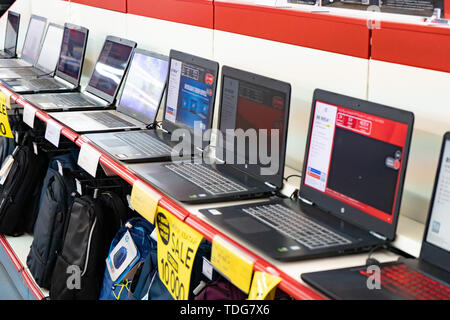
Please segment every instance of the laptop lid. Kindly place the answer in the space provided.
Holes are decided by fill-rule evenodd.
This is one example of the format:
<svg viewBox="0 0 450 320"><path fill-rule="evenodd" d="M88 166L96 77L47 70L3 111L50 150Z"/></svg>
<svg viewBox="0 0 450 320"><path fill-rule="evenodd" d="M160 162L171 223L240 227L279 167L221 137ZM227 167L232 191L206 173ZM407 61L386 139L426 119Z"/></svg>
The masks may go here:
<svg viewBox="0 0 450 320"><path fill-rule="evenodd" d="M55 70L57 64L61 46L64 28L61 26L53 23L49 23L41 48L35 67L47 73L53 73Z"/></svg>
<svg viewBox="0 0 450 320"><path fill-rule="evenodd" d="M64 25L64 30L60 52L55 75L72 84L75 86L79 86L86 49L89 30L83 27L67 23Z"/></svg>
<svg viewBox="0 0 450 320"><path fill-rule="evenodd" d="M154 122L161 102L167 81L168 69L168 57L163 55L140 49L135 49L124 83L124 84L117 107L117 110L134 118L139 121L146 124L150 124Z"/></svg>
<svg viewBox="0 0 450 320"><path fill-rule="evenodd" d="M388 240L393 240L395 236L412 133L414 117L413 113L358 99L322 90L316 89L314 93L300 189L300 197L312 202L324 211L334 215L341 219Z"/></svg>
<svg viewBox="0 0 450 320"><path fill-rule="evenodd" d="M111 104L113 103L125 73L134 49L136 46L136 42L112 36L107 36L86 89L86 91L99 97Z"/></svg>
<svg viewBox="0 0 450 320"><path fill-rule="evenodd" d="M192 138L192 144L195 140L194 135L196 131L203 134L204 131L211 128L212 122L219 64L213 61L171 49L169 63L168 88L164 106L165 104L162 127L169 132L182 128L190 131ZM203 149L209 144L209 137L205 137L207 141L203 141ZM196 125L200 130L193 131Z"/></svg>
<svg viewBox="0 0 450 320"><path fill-rule="evenodd" d="M223 136L217 135L216 149L216 156L230 166L252 176L260 181L269 183L277 188L281 188L283 184L283 178L289 114L291 86L287 83L223 65L221 88L219 118L219 129ZM221 152L217 152L220 148Z"/></svg>
<svg viewBox="0 0 450 320"><path fill-rule="evenodd" d="M36 61L39 54L39 50L41 42L44 32L47 20L46 18L35 15L31 15L26 34L21 54L21 59L22 59L31 64L34 65Z"/></svg>
<svg viewBox="0 0 450 320"><path fill-rule="evenodd" d="M420 258L449 272L450 272L450 131L444 135L433 191L430 203L429 213L428 217L421 251Z"/></svg>
<svg viewBox="0 0 450 320"><path fill-rule="evenodd" d="M15 55L16 53L18 37L19 28L20 20L20 14L12 11L8 11L7 23L5 33L4 51L12 55Z"/></svg>

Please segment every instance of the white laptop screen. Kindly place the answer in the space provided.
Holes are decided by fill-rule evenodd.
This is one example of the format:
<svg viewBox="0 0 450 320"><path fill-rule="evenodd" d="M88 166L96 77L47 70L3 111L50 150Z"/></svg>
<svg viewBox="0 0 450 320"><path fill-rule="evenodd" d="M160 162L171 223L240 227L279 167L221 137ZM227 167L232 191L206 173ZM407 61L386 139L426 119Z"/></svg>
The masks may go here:
<svg viewBox="0 0 450 320"><path fill-rule="evenodd" d="M63 28L59 26L50 24L46 33L38 59L36 67L47 72L53 72L55 69L58 61L61 45L63 34Z"/></svg>
<svg viewBox="0 0 450 320"><path fill-rule="evenodd" d="M29 24L27 34L22 51L22 58L27 61L31 63L35 62L39 53L40 42L46 25L46 21L41 19L31 18Z"/></svg>

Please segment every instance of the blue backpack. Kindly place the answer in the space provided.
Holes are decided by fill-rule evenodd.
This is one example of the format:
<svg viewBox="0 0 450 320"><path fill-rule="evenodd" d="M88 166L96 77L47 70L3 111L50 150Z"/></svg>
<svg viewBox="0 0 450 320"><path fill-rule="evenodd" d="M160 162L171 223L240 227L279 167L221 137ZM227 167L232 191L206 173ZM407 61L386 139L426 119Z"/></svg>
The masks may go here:
<svg viewBox="0 0 450 320"><path fill-rule="evenodd" d="M134 266L137 266L145 261L151 250L156 250L156 242L150 236L154 228L148 221L140 217L129 219L120 229L119 229L110 246L109 252L110 254L128 230L139 253L139 257ZM124 270L122 275L115 281L112 280L108 269L109 268L105 267L102 289L101 288L100 300L129 300L129 292L133 281L132 277L122 277L130 271L130 267Z"/></svg>

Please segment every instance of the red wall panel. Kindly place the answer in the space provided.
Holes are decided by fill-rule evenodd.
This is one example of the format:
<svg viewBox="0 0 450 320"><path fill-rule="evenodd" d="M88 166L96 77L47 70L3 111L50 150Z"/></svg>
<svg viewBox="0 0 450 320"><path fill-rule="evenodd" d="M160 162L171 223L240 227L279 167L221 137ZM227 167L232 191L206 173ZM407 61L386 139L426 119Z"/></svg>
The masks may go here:
<svg viewBox="0 0 450 320"><path fill-rule="evenodd" d="M82 4L110 10L117 11L125 13L127 12L127 0L71 0L71 2Z"/></svg>
<svg viewBox="0 0 450 320"><path fill-rule="evenodd" d="M381 28L373 30L371 56L373 59L417 67L435 70L439 71L450 72L450 29L440 27L411 25L398 23L386 22L381 22Z"/></svg>
<svg viewBox="0 0 450 320"><path fill-rule="evenodd" d="M215 0L215 29L255 37L301 46L333 52L363 58L369 58L369 47L370 31L365 20L334 16L327 14L296 11L289 9L265 7L246 4L231 3Z"/></svg>
<svg viewBox="0 0 450 320"><path fill-rule="evenodd" d="M127 0L128 13L159 19L208 28L213 28L214 24L213 0Z"/></svg>

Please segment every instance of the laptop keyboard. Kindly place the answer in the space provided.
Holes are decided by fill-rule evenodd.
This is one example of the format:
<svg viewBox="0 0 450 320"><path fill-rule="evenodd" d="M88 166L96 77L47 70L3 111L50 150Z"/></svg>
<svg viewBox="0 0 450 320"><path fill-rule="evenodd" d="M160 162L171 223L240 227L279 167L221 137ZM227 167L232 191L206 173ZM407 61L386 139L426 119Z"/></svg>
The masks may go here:
<svg viewBox="0 0 450 320"><path fill-rule="evenodd" d="M352 242L336 233L313 221L308 218L301 215L286 207L279 204L270 204L266 205L256 206L244 209L243 211L300 243L311 250L341 245L349 244Z"/></svg>
<svg viewBox="0 0 450 320"><path fill-rule="evenodd" d="M34 88L41 89L57 89L61 87L61 86L52 79L40 78L36 79L33 79L29 80L30 85Z"/></svg>
<svg viewBox="0 0 450 320"><path fill-rule="evenodd" d="M168 169L199 187L203 189L207 192L213 195L217 195L247 191L247 188L238 184L214 171L200 164L194 163L172 163L165 165Z"/></svg>
<svg viewBox="0 0 450 320"><path fill-rule="evenodd" d="M52 101L54 103L57 105L68 106L80 106L91 105L96 104L91 101L83 97L82 95L78 94L57 94L53 95L48 96Z"/></svg>
<svg viewBox="0 0 450 320"><path fill-rule="evenodd" d="M414 300L450 300L450 288L432 279L421 273L411 269L406 265L395 265L383 266L381 269L381 285L386 289L407 299ZM358 271L363 275L368 277L372 275L363 270Z"/></svg>
<svg viewBox="0 0 450 320"><path fill-rule="evenodd" d="M149 155L170 155L173 149L167 145L159 140L150 136L145 133L137 131L138 132L127 132L119 133L115 134L115 136L130 145L137 149L144 154Z"/></svg>
<svg viewBox="0 0 450 320"><path fill-rule="evenodd" d="M126 127L134 127L134 124L123 119L109 112L94 112L90 113L85 113L85 115L94 120L109 128Z"/></svg>

